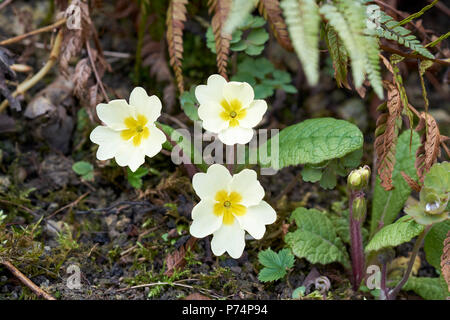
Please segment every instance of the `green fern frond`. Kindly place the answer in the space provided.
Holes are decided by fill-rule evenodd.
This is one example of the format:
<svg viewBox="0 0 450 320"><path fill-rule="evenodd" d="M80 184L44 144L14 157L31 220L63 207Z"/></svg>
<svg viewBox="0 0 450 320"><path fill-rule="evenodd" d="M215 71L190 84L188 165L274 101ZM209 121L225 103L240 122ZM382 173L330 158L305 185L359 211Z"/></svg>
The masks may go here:
<svg viewBox="0 0 450 320"><path fill-rule="evenodd" d="M293 46L302 64L303 69L310 85L317 85L319 78L319 38L320 20L319 9L315 0L283 0L280 4L284 14Z"/></svg>
<svg viewBox="0 0 450 320"><path fill-rule="evenodd" d="M345 86L346 88L350 89L347 79L348 69L348 54L342 41L338 36L335 30L328 24L326 26L326 33L325 37L330 56L333 62L333 66L335 71L335 78L337 83L339 87Z"/></svg>
<svg viewBox="0 0 450 320"><path fill-rule="evenodd" d="M256 7L258 3L258 0L233 0L232 5L223 30L227 34L231 34L239 27L243 24L250 14Z"/></svg>
<svg viewBox="0 0 450 320"><path fill-rule="evenodd" d="M399 23L392 17L380 10L380 14L379 21L377 21L378 26L376 30L377 35L386 39L395 41L400 44L414 51L427 58L434 59L434 56L425 48L411 31L399 25Z"/></svg>
<svg viewBox="0 0 450 320"><path fill-rule="evenodd" d="M376 94L381 98L383 98L383 91L382 80L380 71L379 56L379 47L378 40L366 30L367 28L367 17L366 8L360 1L350 0L337 0L337 7L344 15L352 31L355 40L363 52L364 66L364 70ZM356 79L354 84L358 87Z"/></svg>
<svg viewBox="0 0 450 320"><path fill-rule="evenodd" d="M356 87L360 87L364 81L365 63L365 55L364 48L358 43L354 32L351 27L349 22L345 19L344 14L339 11L338 8L330 4L324 4L320 9L320 13L327 19L329 23L337 33L339 37L343 42L350 57L352 69L352 73L355 84Z"/></svg>

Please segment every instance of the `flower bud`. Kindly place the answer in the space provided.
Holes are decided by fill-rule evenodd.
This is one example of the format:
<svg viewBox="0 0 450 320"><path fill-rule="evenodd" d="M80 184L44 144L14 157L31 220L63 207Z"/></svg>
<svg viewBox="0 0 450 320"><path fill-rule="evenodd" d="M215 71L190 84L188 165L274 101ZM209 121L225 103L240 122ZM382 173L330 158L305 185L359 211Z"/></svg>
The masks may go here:
<svg viewBox="0 0 450 320"><path fill-rule="evenodd" d="M365 165L364 167L360 167L359 169L356 169L351 172L348 177L348 187L353 190L360 190L368 186L371 172L369 166Z"/></svg>
<svg viewBox="0 0 450 320"><path fill-rule="evenodd" d="M352 215L354 220L361 222L364 220L366 214L367 206L366 199L362 196L354 199L353 202Z"/></svg>

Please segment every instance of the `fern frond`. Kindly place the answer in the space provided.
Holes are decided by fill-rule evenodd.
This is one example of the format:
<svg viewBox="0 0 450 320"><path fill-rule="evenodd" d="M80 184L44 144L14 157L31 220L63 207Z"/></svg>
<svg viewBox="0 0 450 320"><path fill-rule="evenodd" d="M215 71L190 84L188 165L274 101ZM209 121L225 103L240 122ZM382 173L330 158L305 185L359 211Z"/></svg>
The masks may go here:
<svg viewBox="0 0 450 320"><path fill-rule="evenodd" d="M396 160L395 155L396 146L398 138L398 134L401 124L402 105L399 91L395 85L389 82L386 82L386 86L388 93L386 107L387 105L387 112L381 114L377 120L376 128L375 150L378 158L377 167L378 167L377 171L381 180L381 186L387 191L393 189L392 180L392 174Z"/></svg>
<svg viewBox="0 0 450 320"><path fill-rule="evenodd" d="M259 4L258 9L260 13L269 24L274 35L280 45L285 49L289 51L293 51L292 43L291 43L285 22L282 16L282 12L278 0L260 0Z"/></svg>
<svg viewBox="0 0 450 320"><path fill-rule="evenodd" d="M186 10L187 0L171 0L168 8L166 21L167 29L166 34L170 59L169 61L174 71L178 87L180 94L184 92L184 88L182 70L183 42L183 35L184 23L186 20Z"/></svg>
<svg viewBox="0 0 450 320"><path fill-rule="evenodd" d="M392 17L388 15L380 9L380 16L378 21L375 22L379 25L376 29L377 35L386 39L395 41L400 44L414 51L427 58L434 59L434 57L420 42L411 32L411 31L399 25L399 23Z"/></svg>
<svg viewBox="0 0 450 320"><path fill-rule="evenodd" d="M360 87L364 81L365 63L365 54L364 49L355 37L355 33L350 24L346 19L343 13L341 13L335 5L325 4L320 8L320 12L337 33L339 37L343 42L350 57L352 69L352 73L355 84L356 87Z"/></svg>
<svg viewBox="0 0 450 320"><path fill-rule="evenodd" d="M355 40L361 48L364 61L364 70L374 90L378 97L383 98L383 88L379 62L379 48L378 39L373 35L368 32L366 20L367 20L366 8L360 1L350 0L337 0L337 7L340 12L342 12L352 31ZM358 87L357 82L355 78L355 86Z"/></svg>
<svg viewBox="0 0 450 320"><path fill-rule="evenodd" d="M302 64L303 69L310 85L317 85L319 78L319 32L320 20L319 9L315 1L316 0L282 0L281 4L293 45L296 52Z"/></svg>
<svg viewBox="0 0 450 320"><path fill-rule="evenodd" d="M345 86L346 88L350 89L347 79L348 69L348 54L341 39L340 40L335 30L328 24L326 26L326 41L327 45L331 58L333 62L333 66L335 71L335 78L337 83L339 87Z"/></svg>
<svg viewBox="0 0 450 320"><path fill-rule="evenodd" d="M216 47L216 58L219 74L228 80L227 74L227 70L228 58L229 54L230 42L232 38L231 34L225 33L223 29L227 19L230 10L231 4L231 0L208 0L209 12L210 14L214 13L211 24L214 35Z"/></svg>
<svg viewBox="0 0 450 320"><path fill-rule="evenodd" d="M241 26L246 19L256 7L258 3L258 0L233 0L230 11L228 15L226 23L225 23L223 31L228 34L232 34L239 26Z"/></svg>
<svg viewBox="0 0 450 320"><path fill-rule="evenodd" d="M416 130L417 132L421 132L421 145L418 149L416 153L416 158L415 165L416 169L419 179L419 181L423 182L425 173L429 171L432 166L437 160L440 154L440 147L441 137L440 133L439 128L435 119L428 113L422 112L420 116L419 124L417 125Z"/></svg>

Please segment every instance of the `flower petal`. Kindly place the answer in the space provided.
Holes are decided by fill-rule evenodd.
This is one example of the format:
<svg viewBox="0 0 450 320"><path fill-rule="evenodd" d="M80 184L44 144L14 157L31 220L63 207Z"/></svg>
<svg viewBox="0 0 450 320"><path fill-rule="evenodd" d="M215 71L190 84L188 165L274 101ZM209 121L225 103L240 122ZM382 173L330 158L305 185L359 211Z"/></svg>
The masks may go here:
<svg viewBox="0 0 450 320"><path fill-rule="evenodd" d="M243 108L248 108L254 99L254 92L252 87L248 83L244 82L237 82L233 81L227 83L223 88L223 97L229 102L230 102L236 99L241 102Z"/></svg>
<svg viewBox="0 0 450 320"><path fill-rule="evenodd" d="M161 114L162 105L160 100L156 95L149 96L143 87L137 87L133 89L130 95L130 105L135 106L137 114L142 114L146 116L148 121L154 123Z"/></svg>
<svg viewBox="0 0 450 320"><path fill-rule="evenodd" d="M135 113L134 108L129 105L124 99L118 99L110 101L107 105L103 103L97 105L96 109L99 119L112 129L117 130L123 130L127 128L125 124L124 120L129 117L134 117Z"/></svg>
<svg viewBox="0 0 450 320"><path fill-rule="evenodd" d="M259 205L248 207L245 215L240 216L236 216L236 218L239 222L241 227L249 233L253 238L257 239L261 239L265 232L265 225L271 224L275 222L277 216L275 211L266 201L262 201Z"/></svg>
<svg viewBox="0 0 450 320"><path fill-rule="evenodd" d="M149 127L148 125L149 133L150 131L148 138L143 140L142 142L142 146L143 152L146 156L151 157L153 157L161 151L162 147L162 145L167 139L164 133L154 125L150 125Z"/></svg>
<svg viewBox="0 0 450 320"><path fill-rule="evenodd" d="M252 128L256 126L262 119L264 115L267 110L267 103L263 100L254 100L250 105L248 109L246 109L246 114L244 118L240 120L239 119L239 124L241 127L248 128Z"/></svg>
<svg viewBox="0 0 450 320"><path fill-rule="evenodd" d="M192 183L194 189L198 196L202 199L214 199L214 198L219 190L228 190L228 185L232 178L227 168L222 165L218 164L213 164L208 168L207 173L198 173L194 175Z"/></svg>
<svg viewBox="0 0 450 320"><path fill-rule="evenodd" d="M214 202L211 200L202 200L193 208L192 213L193 222L190 227L190 231L191 235L197 238L202 238L208 235L213 233L219 229L222 224L222 216L215 215L213 211Z"/></svg>
<svg viewBox="0 0 450 320"><path fill-rule="evenodd" d="M113 158L116 155L119 144L126 142L120 137L120 131L116 131L109 128L105 126L98 126L90 133L90 140L94 143L99 145L96 156L100 160L105 160Z"/></svg>
<svg viewBox="0 0 450 320"><path fill-rule="evenodd" d="M245 144L249 142L250 142L253 137L254 131L253 133L253 129L236 126L237 127L230 127L223 130L219 132L218 137L224 144L229 145L233 145L237 143L240 144Z"/></svg>
<svg viewBox="0 0 450 320"><path fill-rule="evenodd" d="M245 247L245 231L240 227L239 222L235 219L233 225L227 225L223 224L218 230L214 232L212 241L211 242L211 247L212 251L216 256L220 256L227 251L232 258L236 259L240 258L242 254Z"/></svg>
<svg viewBox="0 0 450 320"><path fill-rule="evenodd" d="M143 152L142 148L134 146L131 140L129 141L124 141L118 148L116 153L115 158L116 163L120 166L128 166L131 171L135 172L145 161L145 156Z"/></svg>
<svg viewBox="0 0 450 320"><path fill-rule="evenodd" d="M195 95L200 105L207 104L207 103L214 102L218 104L222 101L223 97L223 88L227 81L221 76L217 74L214 74L209 77L207 81L207 85L198 85L195 90Z"/></svg>
<svg viewBox="0 0 450 320"><path fill-rule="evenodd" d="M198 112L199 118L203 121L202 125L204 129L214 133L218 133L229 126L229 122L223 119L220 115L223 111L222 106L217 103L213 102L209 102L199 105Z"/></svg>
<svg viewBox="0 0 450 320"><path fill-rule="evenodd" d="M257 175L255 171L249 169L245 169L238 173L234 175L230 183L229 191L234 191L239 193L243 197L240 203L247 207L258 205L264 197L265 193L263 188L260 183L257 179Z"/></svg>

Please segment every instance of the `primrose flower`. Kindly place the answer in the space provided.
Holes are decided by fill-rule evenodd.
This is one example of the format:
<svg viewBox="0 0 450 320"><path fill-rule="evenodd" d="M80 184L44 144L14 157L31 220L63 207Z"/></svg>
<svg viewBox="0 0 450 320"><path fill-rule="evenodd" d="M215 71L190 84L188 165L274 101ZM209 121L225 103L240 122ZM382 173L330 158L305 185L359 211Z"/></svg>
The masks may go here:
<svg viewBox="0 0 450 320"><path fill-rule="evenodd" d="M159 153L166 138L165 134L155 126L155 122L160 115L162 107L161 102L158 97L154 95L149 97L144 89L140 87L136 87L130 94L129 104L123 99L112 100L107 104L102 103L97 105L97 114L101 121L107 125L103 126L98 126L91 132L90 137L91 141L99 145L96 156L100 160L105 160L114 158L119 166L128 166L134 173L145 161L145 156L152 157Z"/></svg>
<svg viewBox="0 0 450 320"><path fill-rule="evenodd" d="M212 252L218 257L225 252L229 253L231 257L237 259L242 255L245 245L245 230L255 239L261 239L265 232L265 225L272 224L276 219L276 212L267 202L263 201L265 193L263 188L257 179L255 170L244 169L239 173L232 176L224 166L215 164L208 168L207 173L197 173L193 178L193 188L201 200L192 210L193 223L190 228L190 232L194 237L201 238L213 233L211 245Z"/></svg>
<svg viewBox="0 0 450 320"><path fill-rule="evenodd" d="M249 142L253 136L253 128L261 121L263 116L267 109L267 103L263 100L254 100L254 92L252 87L246 82L227 82L221 75L215 74L209 77L207 81L207 85L200 85L196 87L195 93L196 97L200 104L198 111L199 118L203 121L203 127L207 130L217 134L220 140L226 145L245 144Z"/></svg>

